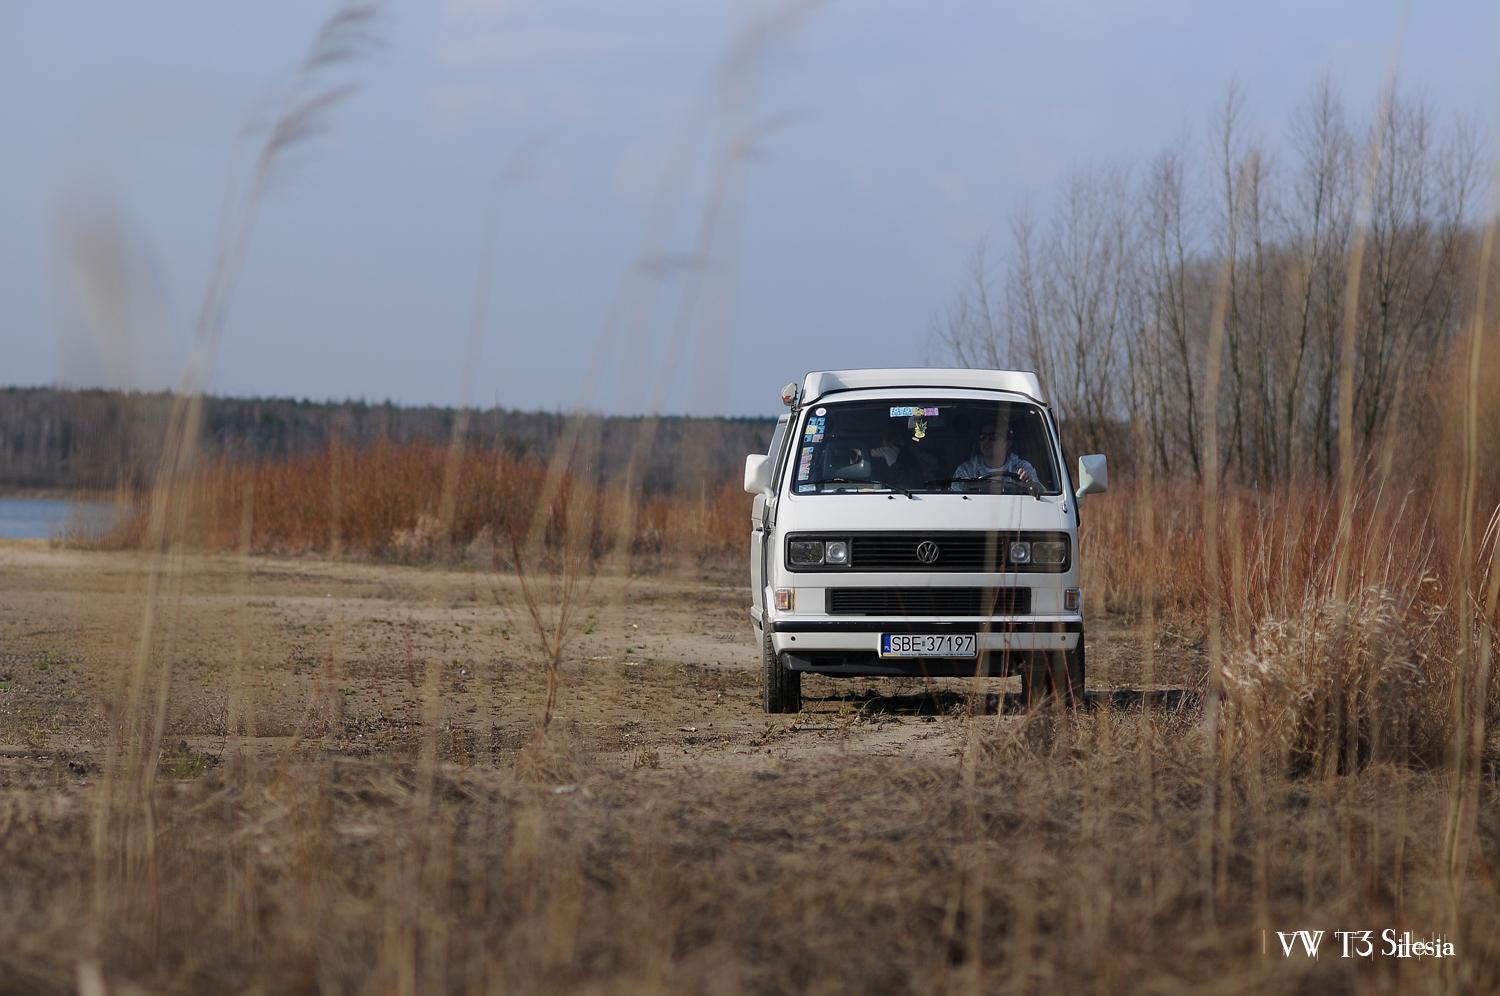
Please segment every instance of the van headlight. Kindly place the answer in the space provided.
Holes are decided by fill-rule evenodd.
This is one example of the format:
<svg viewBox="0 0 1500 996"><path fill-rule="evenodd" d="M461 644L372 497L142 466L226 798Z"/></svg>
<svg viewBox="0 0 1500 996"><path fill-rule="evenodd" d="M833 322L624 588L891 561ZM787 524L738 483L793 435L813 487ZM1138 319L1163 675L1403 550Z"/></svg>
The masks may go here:
<svg viewBox="0 0 1500 996"><path fill-rule="evenodd" d="M851 547L849 538L834 539L820 538L792 538L787 542L786 553L788 566L794 569L805 569L823 566L834 568L848 567L850 563Z"/></svg>
<svg viewBox="0 0 1500 996"><path fill-rule="evenodd" d="M1037 565L1059 566L1065 563L1067 558L1067 543L1063 541L1050 541L1036 541L1031 544L1031 562Z"/></svg>
<svg viewBox="0 0 1500 996"><path fill-rule="evenodd" d="M1007 566L1014 570L1035 570L1056 572L1064 570L1069 561L1070 541L1063 533L1040 534L1039 538L1009 541L1005 546Z"/></svg>
<svg viewBox="0 0 1500 996"><path fill-rule="evenodd" d="M788 556L790 564L794 566L814 566L821 565L824 561L826 545L824 541L792 540L788 545Z"/></svg>

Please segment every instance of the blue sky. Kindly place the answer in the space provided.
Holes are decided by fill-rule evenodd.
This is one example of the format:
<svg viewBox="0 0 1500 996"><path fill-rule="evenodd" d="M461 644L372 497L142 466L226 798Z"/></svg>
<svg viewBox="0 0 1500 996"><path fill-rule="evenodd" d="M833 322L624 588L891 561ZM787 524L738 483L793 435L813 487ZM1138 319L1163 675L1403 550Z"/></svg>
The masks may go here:
<svg viewBox="0 0 1500 996"><path fill-rule="evenodd" d="M715 91L726 53L752 20L778 5L693 0L458 0L388 5L379 18L383 46L344 73L361 87L332 117L332 130L293 158L262 208L209 387L219 393L458 403L468 371L474 402L522 408L757 414L775 411L779 386L813 368L923 363L931 320L952 298L973 247L1023 202L1045 207L1059 176L1084 164L1137 164L1180 136L1199 143L1212 106L1233 79L1247 92L1250 127L1275 149L1291 111L1325 71L1338 79L1353 110L1365 112L1384 77L1402 16L1400 3L970 3L850 2L821 4L764 51L744 118L725 113ZM0 133L6 136L0 203L0 382L171 386L179 381L228 186L245 168L244 128L284 85L330 7L305 3L22 3L7 4L0 33ZM1401 79L1444 114L1467 114L1493 133L1500 73L1500 18L1491 4L1413 3L1400 47ZM680 264L697 237L720 148L750 122L772 122L721 198L708 258L699 269ZM497 176L516 163L525 167L500 188L489 316L477 365L465 360L483 237ZM103 232L124 263L108 294L86 263ZM673 332L687 291L697 292L685 334Z"/></svg>

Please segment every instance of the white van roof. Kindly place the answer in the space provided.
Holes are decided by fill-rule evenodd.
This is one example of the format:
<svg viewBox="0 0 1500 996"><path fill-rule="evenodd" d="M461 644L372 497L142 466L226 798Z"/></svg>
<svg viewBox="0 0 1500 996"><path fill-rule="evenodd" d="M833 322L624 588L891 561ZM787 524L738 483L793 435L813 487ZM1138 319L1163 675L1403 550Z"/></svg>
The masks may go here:
<svg viewBox="0 0 1500 996"><path fill-rule="evenodd" d="M958 388L1003 391L1022 395L1045 404L1038 379L1033 372L962 368L879 368L813 372L808 374L804 382L801 402L805 404L827 394L840 391L885 388Z"/></svg>

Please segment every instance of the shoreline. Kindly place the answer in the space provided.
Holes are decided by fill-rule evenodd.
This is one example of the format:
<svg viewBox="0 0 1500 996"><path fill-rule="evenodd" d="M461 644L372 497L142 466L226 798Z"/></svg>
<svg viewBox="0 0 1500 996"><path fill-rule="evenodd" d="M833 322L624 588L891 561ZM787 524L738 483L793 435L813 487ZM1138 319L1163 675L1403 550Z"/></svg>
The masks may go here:
<svg viewBox="0 0 1500 996"><path fill-rule="evenodd" d="M119 493L113 489L76 489L53 487L29 487L0 485L0 500L33 501L69 501L114 503Z"/></svg>

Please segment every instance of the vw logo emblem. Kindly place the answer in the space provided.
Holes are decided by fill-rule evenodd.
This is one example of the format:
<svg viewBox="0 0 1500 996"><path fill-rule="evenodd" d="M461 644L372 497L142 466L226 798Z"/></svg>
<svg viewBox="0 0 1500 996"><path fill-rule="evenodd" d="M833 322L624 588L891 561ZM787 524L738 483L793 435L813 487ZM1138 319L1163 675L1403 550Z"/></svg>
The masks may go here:
<svg viewBox="0 0 1500 996"><path fill-rule="evenodd" d="M916 556L919 561L924 564L933 564L938 560L940 551L938 546L935 542L929 541L922 541L916 548Z"/></svg>

